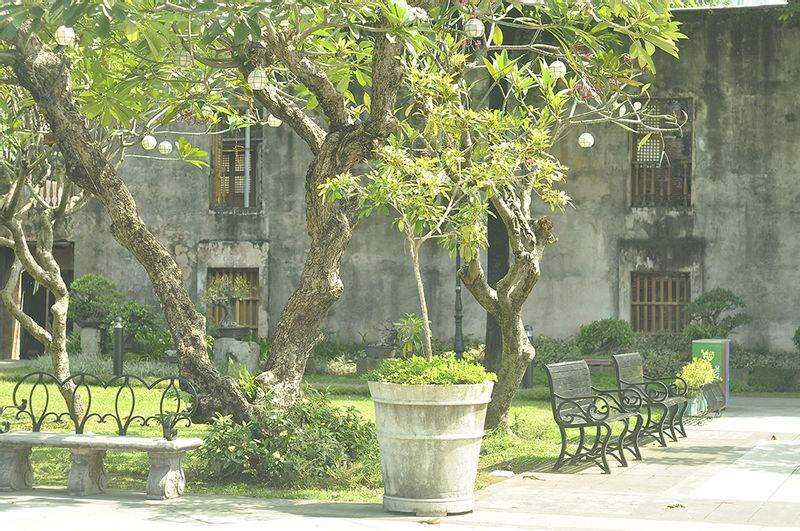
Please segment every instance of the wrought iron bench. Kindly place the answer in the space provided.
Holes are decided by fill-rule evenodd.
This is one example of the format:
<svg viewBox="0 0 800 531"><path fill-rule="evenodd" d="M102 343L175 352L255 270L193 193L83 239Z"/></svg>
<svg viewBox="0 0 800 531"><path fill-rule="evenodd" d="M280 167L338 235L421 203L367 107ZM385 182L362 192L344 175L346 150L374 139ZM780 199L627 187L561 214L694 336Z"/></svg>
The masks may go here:
<svg viewBox="0 0 800 531"><path fill-rule="evenodd" d="M639 412L642 397L634 390L601 391L591 385L591 376L587 363L583 360L545 365L550 390L553 416L561 435L561 452L552 470L557 471L567 460L574 464L583 459L594 461L606 473L610 473L607 457L608 452L623 466L628 466L624 451L629 450L637 461L641 459L638 443L638 436L644 420ZM568 452L567 429L577 429L580 434L575 452ZM622 423L622 430L612 443L611 440L613 423ZM586 428L595 428L594 440L587 443ZM632 419L635 423L632 431L629 426Z"/></svg>
<svg viewBox="0 0 800 531"><path fill-rule="evenodd" d="M646 418L642 432L652 435L662 446L666 446L665 429L668 428L668 435L673 441L677 441L676 430L681 436L686 437L686 431L682 421L688 404L686 397L687 386L684 380L676 376L652 377L644 374L643 361L640 353L628 353L612 355L612 361L615 371L619 389L634 389L641 394L643 401L643 408ZM659 413L657 420L655 413Z"/></svg>
<svg viewBox="0 0 800 531"><path fill-rule="evenodd" d="M11 422L0 422L0 490L12 491L32 488L33 475L30 457L33 447L66 448L71 450L71 468L66 482L69 494L86 495L104 491L109 477L102 462L108 450L148 452L150 468L147 483L147 497L151 499L168 499L180 496L185 490L185 477L182 467L185 452L202 446L202 439L177 438L177 424L183 421L188 427L197 399L197 392L189 381L179 377L161 378L149 384L137 376L123 375L105 382L96 376L84 373L75 374L63 382L50 373L36 372L24 376L13 389L12 406L0 407L0 416L4 409L9 410L17 421L31 422L31 431L11 431ZM113 411L100 411L90 386L99 387L115 392ZM161 437L129 436L129 428L137 426L149 426L154 424L160 425ZM87 424L93 422L115 424L116 435L101 435L86 432ZM147 410L136 402L136 391L154 394L158 405ZM59 391L73 383L79 393L74 395L69 409ZM43 425L70 423L72 431L42 431Z"/></svg>

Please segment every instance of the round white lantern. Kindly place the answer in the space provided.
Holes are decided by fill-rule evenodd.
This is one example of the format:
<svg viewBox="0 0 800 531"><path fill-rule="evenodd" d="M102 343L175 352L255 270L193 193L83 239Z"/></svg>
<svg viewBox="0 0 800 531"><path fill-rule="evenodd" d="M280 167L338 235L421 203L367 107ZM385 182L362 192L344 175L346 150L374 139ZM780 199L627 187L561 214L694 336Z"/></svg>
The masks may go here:
<svg viewBox="0 0 800 531"><path fill-rule="evenodd" d="M282 124L282 120L275 116L271 114L267 117L267 125L274 128L278 127Z"/></svg>
<svg viewBox="0 0 800 531"><path fill-rule="evenodd" d="M563 78L566 74L567 69L565 64L559 60L555 60L548 66L548 70L550 74L554 79L558 79Z"/></svg>
<svg viewBox="0 0 800 531"><path fill-rule="evenodd" d="M268 86L269 80L267 74L263 68L257 67L249 74L247 79L248 83L253 90L262 90Z"/></svg>
<svg viewBox="0 0 800 531"><path fill-rule="evenodd" d="M583 148L591 148L594 144L594 138L592 134L588 132L584 132L579 136L578 141L579 146Z"/></svg>
<svg viewBox="0 0 800 531"><path fill-rule="evenodd" d="M76 34L73 28L62 25L56 29L54 37L57 43L62 46L68 46L75 40Z"/></svg>
<svg viewBox="0 0 800 531"><path fill-rule="evenodd" d="M187 68L191 66L193 62L193 57L188 51L184 50L179 50L174 56L174 62L176 66L183 68Z"/></svg>
<svg viewBox="0 0 800 531"><path fill-rule="evenodd" d="M173 149L171 142L165 140L158 144L158 150L161 154L166 155L171 153Z"/></svg>
<svg viewBox="0 0 800 531"><path fill-rule="evenodd" d="M151 150L155 148L157 144L157 141L155 137L151 135L147 135L142 139L141 144L142 148L146 150Z"/></svg>
<svg viewBox="0 0 800 531"><path fill-rule="evenodd" d="M464 25L464 30L469 37L474 38L482 37L484 34L484 23L478 18L469 18Z"/></svg>

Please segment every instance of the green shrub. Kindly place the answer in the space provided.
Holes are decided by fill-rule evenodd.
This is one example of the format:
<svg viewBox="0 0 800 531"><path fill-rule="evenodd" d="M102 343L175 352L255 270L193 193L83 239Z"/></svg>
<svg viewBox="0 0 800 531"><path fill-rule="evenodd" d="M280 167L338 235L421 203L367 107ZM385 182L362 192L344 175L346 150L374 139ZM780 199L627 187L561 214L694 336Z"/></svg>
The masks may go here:
<svg viewBox="0 0 800 531"><path fill-rule="evenodd" d="M381 477L378 447L374 424L366 421L353 408L343 411L332 406L325 397L309 388L305 396L287 409L276 409L267 397L260 401L261 409L252 422L236 423L228 416L217 416L199 452L212 476L220 478L248 479L272 486L287 488L352 488L358 486L374 488L380 485Z"/></svg>
<svg viewBox="0 0 800 531"><path fill-rule="evenodd" d="M68 318L81 323L101 323L105 322L111 310L123 300L122 295L112 283L104 277L93 274L88 274L75 279L71 284L69 290L69 301Z"/></svg>
<svg viewBox="0 0 800 531"><path fill-rule="evenodd" d="M800 327L798 327L798 328L795 332L793 338L793 342L797 350L800 351Z"/></svg>
<svg viewBox="0 0 800 531"><path fill-rule="evenodd" d="M772 368L791 371L796 370L800 370L800 353L789 351L770 351L766 349L758 348L752 349L744 347L735 341L731 348L731 366L734 368L751 369L758 368Z"/></svg>
<svg viewBox="0 0 800 531"><path fill-rule="evenodd" d="M580 352L577 346L575 337L571 337L559 339L552 338L542 335L538 335L532 342L536 352L534 360L537 364L542 365L567 361L573 361L581 358Z"/></svg>
<svg viewBox="0 0 800 531"><path fill-rule="evenodd" d="M361 352L361 348L354 344L339 340L337 334L326 331L323 339L315 348L313 352L312 357L318 360L333 360L339 358L344 358L350 361L354 361L360 357Z"/></svg>
<svg viewBox="0 0 800 531"><path fill-rule="evenodd" d="M81 351L81 341L80 332L74 331L67 336L66 349L69 356L78 355Z"/></svg>
<svg viewBox="0 0 800 531"><path fill-rule="evenodd" d="M686 306L686 312L689 322L684 329L684 335L690 339L711 338L727 338L736 327L751 321L751 317L744 312L736 312L745 306L744 300L729 290L721 288L715 288L701 295Z"/></svg>
<svg viewBox="0 0 800 531"><path fill-rule="evenodd" d="M475 364L473 360L467 358L459 359L452 357L435 356L430 360L420 356L413 356L409 358L386 360L381 366L367 374L367 380L412 385L441 385L474 384L490 381L496 381L496 374L487 371L482 365Z"/></svg>
<svg viewBox="0 0 800 531"><path fill-rule="evenodd" d="M629 323L626 321L610 318L608 319L598 320L581 327L576 340L576 344L580 352L585 356L590 355L598 351L625 351L629 349L634 341L634 335Z"/></svg>
<svg viewBox="0 0 800 531"><path fill-rule="evenodd" d="M160 348L159 343L172 345L171 338L166 340L166 325L162 316L151 307L136 301L128 301L113 306L104 325L106 333L106 343L103 350L111 351L116 317L123 317L123 334L125 342L133 345L134 350L141 353L147 346L148 354L153 354L153 348ZM157 354L159 358L163 350Z"/></svg>
<svg viewBox="0 0 800 531"><path fill-rule="evenodd" d="M402 356L412 356L422 353L423 348L422 343L424 328L424 321L414 313L407 313L405 317L393 324L397 331L397 342L401 349Z"/></svg>
<svg viewBox="0 0 800 531"><path fill-rule="evenodd" d="M652 334L634 333L634 341L630 350L641 354L645 372L650 375L659 376L668 376L675 375L685 363L691 359L691 341L682 335L660 334Z"/></svg>

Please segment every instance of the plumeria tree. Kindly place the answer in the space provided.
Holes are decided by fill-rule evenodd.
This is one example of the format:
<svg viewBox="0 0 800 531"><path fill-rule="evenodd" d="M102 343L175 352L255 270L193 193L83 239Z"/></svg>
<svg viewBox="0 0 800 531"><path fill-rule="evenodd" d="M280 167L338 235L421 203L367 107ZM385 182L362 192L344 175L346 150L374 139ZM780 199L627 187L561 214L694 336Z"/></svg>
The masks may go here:
<svg viewBox="0 0 800 531"><path fill-rule="evenodd" d="M66 348L69 295L58 264L53 255L54 234L63 227L64 220L86 204L87 194L65 180L63 162L48 137L48 129L42 118L31 107L18 104L21 100L15 88L0 88L0 136L3 140L0 146L0 246L13 251L13 258L5 285L0 285L0 301L22 327L42 344L51 358L54 375L64 382L71 376ZM52 294L53 303L48 309L51 318L49 327L45 328L23 310L18 297L23 271ZM73 381L59 388L70 411L80 416L83 411L83 403Z"/></svg>
<svg viewBox="0 0 800 531"><path fill-rule="evenodd" d="M377 171L408 177L408 167L387 171L390 151L381 149L389 143L400 161L428 166L453 205L447 215L412 226L416 235L425 235L442 219L441 239L470 257L462 273L465 283L488 310L509 324L502 333L514 363L498 375L509 383L498 386L497 399L518 382L517 373L534 354L529 345L520 351L518 312L538 274L538 262L545 243L553 240L549 218L530 216L528 207L537 193L550 205L563 205L568 199L546 182L561 179L557 163L546 154L546 145L558 136L557 124L570 120L617 120L633 126L642 122L628 100L642 92L633 76L651 65L657 48L673 53L679 33L669 14L672 0L624 1L521 0L516 2L439 0L207 0L22 0L0 7L0 79L23 87L47 121L65 161L67 177L103 203L111 221L112 235L142 263L162 304L180 355L182 369L218 401L216 407L244 419L252 407L233 381L218 376L205 353L204 318L195 310L175 261L139 218L134 201L114 166L127 147L178 118L214 122L221 114L231 114L231 99L251 108L256 121L261 107L293 129L314 155L305 177L306 228L311 242L297 289L289 299L278 322L268 367L257 379L281 404L290 402L300 394L300 382L309 354L322 338L320 324L344 290L338 271L343 254L365 205L351 193L329 203L319 193L325 183L369 161L378 161ZM489 200L512 234L515 263L503 288L487 288L478 258L484 220L464 230L452 230L469 209L482 210ZM203 155L186 140L179 144L179 156L200 165ZM55 45L59 27L78 33L73 44ZM543 64L569 69L569 77L556 79L540 70ZM117 141L112 149L99 145L93 137L98 128ZM504 95L502 109L487 110L488 94ZM424 148L429 150L428 163L417 162ZM428 108L448 116L423 116ZM422 86L429 102L413 91ZM461 196L482 197L473 204ZM448 130L434 130L437 121Z"/></svg>

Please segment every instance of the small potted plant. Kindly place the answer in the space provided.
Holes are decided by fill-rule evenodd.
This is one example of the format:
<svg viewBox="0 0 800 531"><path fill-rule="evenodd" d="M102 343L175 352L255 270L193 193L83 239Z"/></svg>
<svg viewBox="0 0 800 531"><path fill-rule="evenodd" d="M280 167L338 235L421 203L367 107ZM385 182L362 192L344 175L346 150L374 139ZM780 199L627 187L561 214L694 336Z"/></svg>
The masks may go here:
<svg viewBox="0 0 800 531"><path fill-rule="evenodd" d="M688 402L687 409L685 414L689 416L698 416L704 414L707 409L707 404L701 388L707 384L711 383L715 380L716 374L711 362L714 354L706 350L701 350L702 357L694 359L683 367L677 375L686 382L688 389L686 394Z"/></svg>
<svg viewBox="0 0 800 531"><path fill-rule="evenodd" d="M253 292L254 288L242 275L221 275L211 280L205 290L204 297L208 304L222 308L223 314L218 326L218 337L242 338L249 333L249 329L240 325L234 317L234 303L240 299L249 295Z"/></svg>

